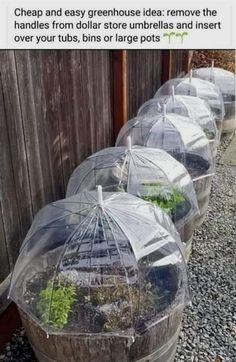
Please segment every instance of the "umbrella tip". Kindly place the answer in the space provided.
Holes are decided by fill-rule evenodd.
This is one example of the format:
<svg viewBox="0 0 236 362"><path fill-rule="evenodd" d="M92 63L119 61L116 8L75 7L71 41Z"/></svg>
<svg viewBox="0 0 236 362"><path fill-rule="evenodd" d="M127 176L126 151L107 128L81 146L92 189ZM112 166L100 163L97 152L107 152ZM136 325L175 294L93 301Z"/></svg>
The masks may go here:
<svg viewBox="0 0 236 362"><path fill-rule="evenodd" d="M130 152L132 148L132 143L131 136L128 136L126 141L127 143L127 148Z"/></svg>
<svg viewBox="0 0 236 362"><path fill-rule="evenodd" d="M99 185L97 187L97 193L98 203L102 208L103 204L103 194L102 187L103 186Z"/></svg>

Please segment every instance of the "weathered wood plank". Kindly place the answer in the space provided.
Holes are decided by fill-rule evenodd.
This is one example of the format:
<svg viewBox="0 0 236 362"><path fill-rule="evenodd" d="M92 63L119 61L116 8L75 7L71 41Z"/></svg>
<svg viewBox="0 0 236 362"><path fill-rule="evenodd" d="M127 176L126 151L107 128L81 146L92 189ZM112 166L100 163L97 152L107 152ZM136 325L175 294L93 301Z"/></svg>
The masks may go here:
<svg viewBox="0 0 236 362"><path fill-rule="evenodd" d="M62 95L60 130L63 140L62 155L65 179L66 184L73 169L89 155L94 152L113 143L112 123L111 116L110 83L110 59L109 52L101 51L73 51L68 54L64 52L58 52L59 70L60 83L63 84Z"/></svg>
<svg viewBox="0 0 236 362"><path fill-rule="evenodd" d="M32 214L30 185L28 177L28 164L27 155L25 149L25 141L24 130L22 121L21 108L18 85L14 52L12 51L0 51L0 66L5 110L7 126L9 135L9 146L11 157L15 188L16 198L11 201L17 204L21 231L21 237L24 237L32 220Z"/></svg>
<svg viewBox="0 0 236 362"><path fill-rule="evenodd" d="M172 54L173 54L172 50L163 50L162 59L162 73L161 82L164 83L171 78L172 66Z"/></svg>
<svg viewBox="0 0 236 362"><path fill-rule="evenodd" d="M31 188L32 203L34 214L43 206L47 203L57 198L61 197L63 188L62 185L62 176L60 166L55 162L56 158L60 160L60 143L57 142L58 136L58 130L57 109L59 100L56 73L52 71L54 68L53 52L31 51L21 51L16 53L16 58L18 78L23 122L25 131L26 151L28 158L29 176Z"/></svg>
<svg viewBox="0 0 236 362"><path fill-rule="evenodd" d="M112 52L112 68L113 80L112 84L113 90L113 109L114 131L116 138L120 130L123 125L128 119L127 94L128 90L127 67L127 51L121 50L116 50Z"/></svg>
<svg viewBox="0 0 236 362"><path fill-rule="evenodd" d="M2 81L0 84L0 143L1 147L0 154L0 168L1 172L0 183L1 217L1 233L4 233L4 236L1 240L1 248L8 260L7 264L12 268L17 257L20 237L20 222L18 212L16 191L10 145L8 123L6 117L5 107L3 94ZM9 272L8 265L7 268L6 272Z"/></svg>
<svg viewBox="0 0 236 362"><path fill-rule="evenodd" d="M129 118L134 117L137 113L139 107L148 99L153 97L155 93L161 84L162 64L162 51L154 50L135 50L127 53L128 58L127 62L128 72L128 112Z"/></svg>
<svg viewBox="0 0 236 362"><path fill-rule="evenodd" d="M185 50L174 50L173 52L172 50L171 69L170 78L176 78L174 77L184 76L188 70L188 63L189 51Z"/></svg>

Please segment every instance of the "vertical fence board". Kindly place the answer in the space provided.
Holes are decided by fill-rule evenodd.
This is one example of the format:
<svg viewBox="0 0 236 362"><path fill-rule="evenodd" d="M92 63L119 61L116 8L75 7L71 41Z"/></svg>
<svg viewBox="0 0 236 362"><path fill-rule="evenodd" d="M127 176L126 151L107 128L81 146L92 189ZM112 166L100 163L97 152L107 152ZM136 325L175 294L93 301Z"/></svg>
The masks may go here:
<svg viewBox="0 0 236 362"><path fill-rule="evenodd" d="M162 59L162 75L161 82L164 83L170 79L171 78L172 64L172 51L170 50L163 50Z"/></svg>
<svg viewBox="0 0 236 362"><path fill-rule="evenodd" d="M128 98L127 79L127 51L123 50L114 50L112 53L112 74L113 78L112 83L113 113L114 127L114 134L116 138L120 129L123 125L128 119L127 98Z"/></svg>
<svg viewBox="0 0 236 362"><path fill-rule="evenodd" d="M12 170L14 181L14 189L11 195L11 202L17 205L20 225L20 238L24 236L32 220L31 194L28 176L28 165L27 156L25 150L25 142L20 103L18 88L18 82L16 70L14 52L12 51L0 51L0 62L1 82L6 121L5 122L8 132L9 149L12 166ZM16 244L18 244L20 240L16 240ZM4 189L1 190L4 194ZM1 118L0 122L4 120Z"/></svg>
<svg viewBox="0 0 236 362"><path fill-rule="evenodd" d="M74 51L69 53L61 52L58 53L59 70L60 83L63 84L62 95L60 130L62 141L62 155L65 179L66 184L70 174L73 170L82 160L93 152L112 144L113 141L111 115L110 88L110 61L109 52L96 52L86 51L80 52Z"/></svg>
<svg viewBox="0 0 236 362"><path fill-rule="evenodd" d="M129 118L134 117L137 113L138 108L147 100L153 97L155 93L161 84L162 75L162 51L154 50L136 50L128 52L127 56L128 58L127 62L128 70L128 110Z"/></svg>
<svg viewBox="0 0 236 362"><path fill-rule="evenodd" d="M62 177L60 167L54 161L60 152L60 148L58 143L56 143L58 134L58 121L54 114L58 104L58 95L56 73L48 71L48 68L53 68L53 52L31 51L21 51L16 53L16 58L20 96L26 143L26 150L28 161L29 172L33 209L34 213L47 203L59 197L62 193L61 182Z"/></svg>
<svg viewBox="0 0 236 362"><path fill-rule="evenodd" d="M1 241L2 246L1 247L2 252L4 252L10 266L12 268L17 256L20 236L20 222L18 213L16 192L10 146L9 137L9 133L7 123L4 100L2 86L0 92L0 143L1 147L0 154L0 167L1 171L0 184L1 218L2 229L1 234L4 232L5 237ZM7 248L10 251L9 256L5 249Z"/></svg>
<svg viewBox="0 0 236 362"><path fill-rule="evenodd" d="M171 64L171 72L170 74L171 78L180 77L180 76L184 76L185 74L188 70L188 63L189 51L185 50L173 50L175 51L171 51L172 55Z"/></svg>

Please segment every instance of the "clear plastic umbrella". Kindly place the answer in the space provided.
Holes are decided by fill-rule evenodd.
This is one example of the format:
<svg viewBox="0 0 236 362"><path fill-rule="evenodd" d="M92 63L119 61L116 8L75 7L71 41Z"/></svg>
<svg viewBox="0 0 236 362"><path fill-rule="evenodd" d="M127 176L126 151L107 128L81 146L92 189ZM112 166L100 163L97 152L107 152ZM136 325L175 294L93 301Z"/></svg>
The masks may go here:
<svg viewBox="0 0 236 362"><path fill-rule="evenodd" d="M25 239L13 272L10 289L10 296L16 303L22 313L32 320L49 334L64 334L88 336L118 335L135 337L136 333L145 331L173 309L185 303L187 295L187 287L186 270L179 236L170 219L162 210L147 202L126 193L103 193L99 186L97 192L84 192L63 200L55 202L43 208L37 215Z"/></svg>
<svg viewBox="0 0 236 362"><path fill-rule="evenodd" d="M200 98L208 102L216 122L217 128L219 132L219 136L221 135L222 125L223 120L225 113L225 109L222 95L220 90L217 86L210 82L200 79L190 76L186 78L180 78L172 79L168 81L161 86L155 95L155 98L159 98L165 96L171 95L173 91L173 87L176 95L186 95Z"/></svg>
<svg viewBox="0 0 236 362"><path fill-rule="evenodd" d="M163 104L166 104L166 113L175 113L185 117L188 117L189 121L195 122L201 127L209 141L212 152L214 159L216 158L217 148L219 144L219 135L214 117L208 104L206 101L197 97L182 95L176 95L174 92L174 86L172 90L172 95L164 96L157 98L150 99L141 106L138 112L138 116L143 116L148 114L153 115L157 114L162 112L163 108Z"/></svg>
<svg viewBox="0 0 236 362"><path fill-rule="evenodd" d="M174 113L166 113L165 110L162 114L152 115L147 114L147 116L137 117L127 122L122 128L119 134L116 142L116 146L125 145L127 137L131 136L133 144L143 146L163 149L183 164L190 174L193 179L200 176L212 173L214 166L209 142L201 128L196 124L192 122L190 127L189 124L189 119Z"/></svg>
<svg viewBox="0 0 236 362"><path fill-rule="evenodd" d="M235 74L231 72L221 68L214 67L214 62L212 62L212 67L203 67L196 69L192 70L193 77L199 78L213 83L218 86L222 94L225 108L225 115L224 122L225 124L228 120L232 119L234 128L235 128L235 78L236 80ZM224 128L224 123L222 127Z"/></svg>
<svg viewBox="0 0 236 362"><path fill-rule="evenodd" d="M87 158L83 163L76 168L69 179L66 196L69 197L82 191L86 190L90 191L96 189L97 184L102 185L104 191L124 191L143 198L152 198L153 192L157 192L158 196L155 203L172 213L173 218L179 218L176 214L176 205L172 204L173 199L168 200L171 196L172 192L182 196L189 205L187 214L189 218L197 212L197 204L196 197L191 178L184 166L163 150L138 146L131 146L131 138L128 137L127 143L127 147L113 147L104 149Z"/></svg>
<svg viewBox="0 0 236 362"><path fill-rule="evenodd" d="M85 190L95 190L97 184L101 184L106 191L124 191L132 194L159 206L170 215L181 236L183 242L187 243L192 236L194 229L194 218L198 212L198 206L195 192L191 178L184 166L163 150L138 146L131 147L131 140L129 136L127 142L127 147L113 147L104 149L92 155L76 168L70 178L67 189L67 196L71 196Z"/></svg>

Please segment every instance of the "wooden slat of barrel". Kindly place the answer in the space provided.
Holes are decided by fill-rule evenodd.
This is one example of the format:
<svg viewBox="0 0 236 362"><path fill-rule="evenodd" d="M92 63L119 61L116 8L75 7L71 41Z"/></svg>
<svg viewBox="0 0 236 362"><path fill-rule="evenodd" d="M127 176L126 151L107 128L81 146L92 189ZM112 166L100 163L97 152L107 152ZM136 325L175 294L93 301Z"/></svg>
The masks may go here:
<svg viewBox="0 0 236 362"><path fill-rule="evenodd" d="M122 336L107 336L91 335L90 337L84 336L52 334L47 338L46 332L42 330L41 327L30 318L24 312L20 311L22 321L31 344L40 362L47 362L51 361L64 362L64 361L71 362L123 362L136 361L148 355L157 350L167 343L177 332L181 322L183 306L178 306L167 316L162 318L159 323L153 326L142 335L137 335L133 344L131 338Z"/></svg>
<svg viewBox="0 0 236 362"><path fill-rule="evenodd" d="M200 226L204 221L205 220L209 202L210 196L212 177L214 176L206 176L206 177L195 180L193 182L196 193L198 204L200 213L201 214L196 216L195 221L195 226L196 228Z"/></svg>

